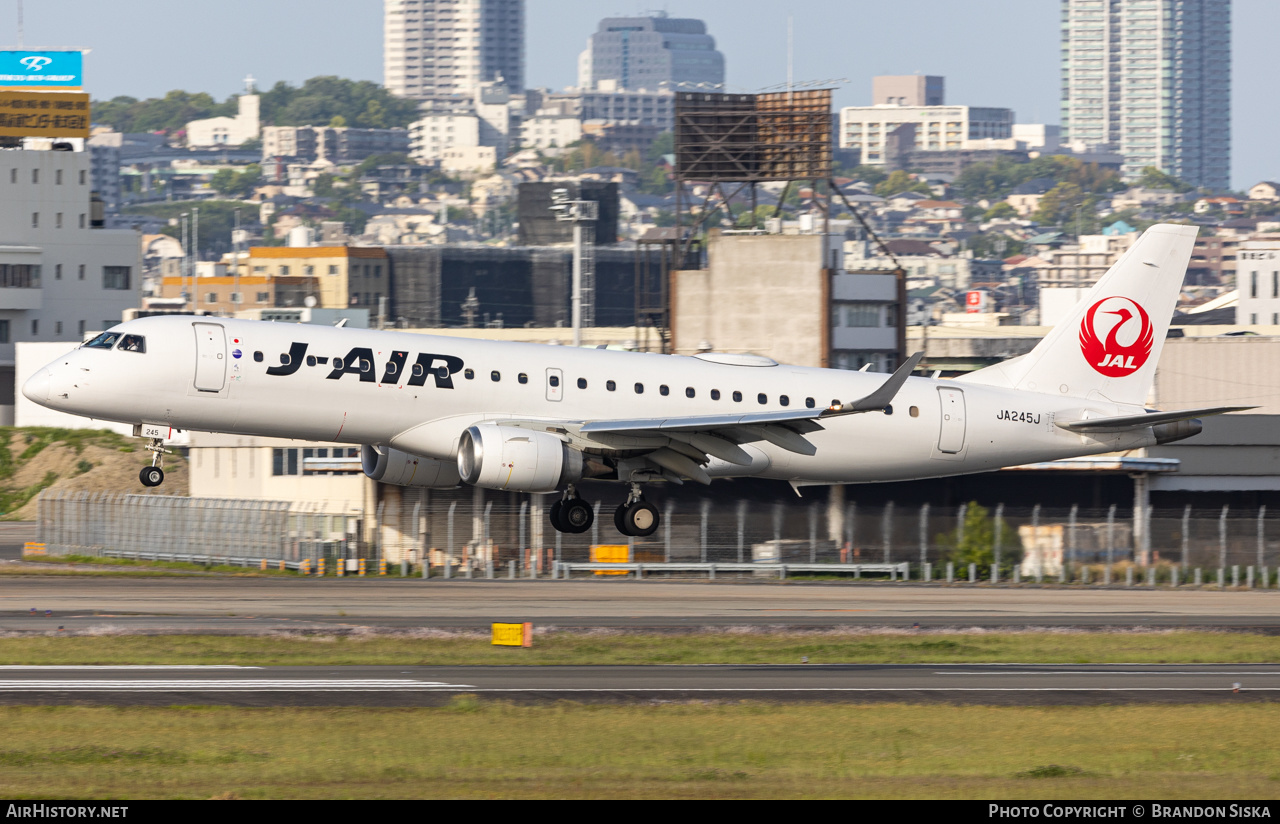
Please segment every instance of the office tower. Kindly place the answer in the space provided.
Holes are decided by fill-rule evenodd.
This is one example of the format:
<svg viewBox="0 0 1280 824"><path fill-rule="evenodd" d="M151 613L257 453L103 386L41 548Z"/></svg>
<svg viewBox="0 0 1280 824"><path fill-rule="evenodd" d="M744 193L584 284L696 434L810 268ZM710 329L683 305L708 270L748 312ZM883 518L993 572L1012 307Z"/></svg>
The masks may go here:
<svg viewBox="0 0 1280 824"><path fill-rule="evenodd" d="M659 88L719 90L725 80L725 66L723 54L716 50L714 38L706 33L706 24L702 20L669 18L661 11L645 17L603 19L589 39L587 50L581 54L579 65L579 86L585 90L655 90Z"/></svg>
<svg viewBox="0 0 1280 824"><path fill-rule="evenodd" d="M474 95L481 83L502 80L512 92L521 92L524 85L524 0L384 0L384 84L392 93L406 97L427 100Z"/></svg>
<svg viewBox="0 0 1280 824"><path fill-rule="evenodd" d="M1218 190L1229 187L1230 153L1230 0L1062 0L1062 136L1065 143L1082 142L1101 146L1124 155L1123 172L1128 179L1137 179L1144 167L1153 166L1197 186Z"/></svg>

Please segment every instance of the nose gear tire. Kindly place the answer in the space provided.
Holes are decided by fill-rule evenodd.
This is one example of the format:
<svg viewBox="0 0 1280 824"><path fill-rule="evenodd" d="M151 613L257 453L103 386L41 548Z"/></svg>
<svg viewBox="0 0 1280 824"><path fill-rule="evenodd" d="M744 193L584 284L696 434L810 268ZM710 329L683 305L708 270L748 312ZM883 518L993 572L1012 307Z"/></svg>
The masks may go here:
<svg viewBox="0 0 1280 824"><path fill-rule="evenodd" d="M139 478L142 484L147 487L158 487L163 483L164 477L164 473L162 469L153 466L151 467L144 467L139 474Z"/></svg>

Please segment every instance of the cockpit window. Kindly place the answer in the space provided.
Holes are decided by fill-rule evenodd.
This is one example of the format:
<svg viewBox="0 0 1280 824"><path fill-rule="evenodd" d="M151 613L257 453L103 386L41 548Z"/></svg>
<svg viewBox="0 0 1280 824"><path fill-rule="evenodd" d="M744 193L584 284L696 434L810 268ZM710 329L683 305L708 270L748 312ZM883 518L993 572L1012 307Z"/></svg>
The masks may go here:
<svg viewBox="0 0 1280 824"><path fill-rule="evenodd" d="M146 349L145 344L145 339L142 335L126 334L122 338L118 348L122 351L145 353Z"/></svg>
<svg viewBox="0 0 1280 824"><path fill-rule="evenodd" d="M112 349L121 336L119 332L103 332L89 342L84 344L84 348L93 348Z"/></svg>

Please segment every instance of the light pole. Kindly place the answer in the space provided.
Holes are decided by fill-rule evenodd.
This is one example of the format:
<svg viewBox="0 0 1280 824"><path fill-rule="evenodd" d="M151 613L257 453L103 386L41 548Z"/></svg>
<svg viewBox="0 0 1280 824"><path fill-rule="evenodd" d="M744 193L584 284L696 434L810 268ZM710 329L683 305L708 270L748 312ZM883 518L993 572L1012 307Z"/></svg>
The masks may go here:
<svg viewBox="0 0 1280 824"><path fill-rule="evenodd" d="M571 318L574 347L582 346L581 331L583 326L594 327L594 238L585 236L587 230L594 230L594 225L598 218L598 202L590 200L570 200L568 189L558 188L551 192L552 203L551 208L557 222L573 222L574 246L573 258Z"/></svg>

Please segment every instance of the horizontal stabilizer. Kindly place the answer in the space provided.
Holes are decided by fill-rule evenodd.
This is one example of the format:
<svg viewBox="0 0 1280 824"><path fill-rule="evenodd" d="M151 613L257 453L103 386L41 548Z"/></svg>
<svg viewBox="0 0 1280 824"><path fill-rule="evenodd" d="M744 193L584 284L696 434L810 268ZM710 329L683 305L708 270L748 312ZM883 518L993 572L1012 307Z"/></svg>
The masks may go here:
<svg viewBox="0 0 1280 824"><path fill-rule="evenodd" d="M1157 425L1234 412L1250 410L1258 407L1216 407L1199 409L1091 419L1069 422L1057 422L1056 426L1070 431L1083 433L1096 432L1116 432L1140 429Z"/></svg>

